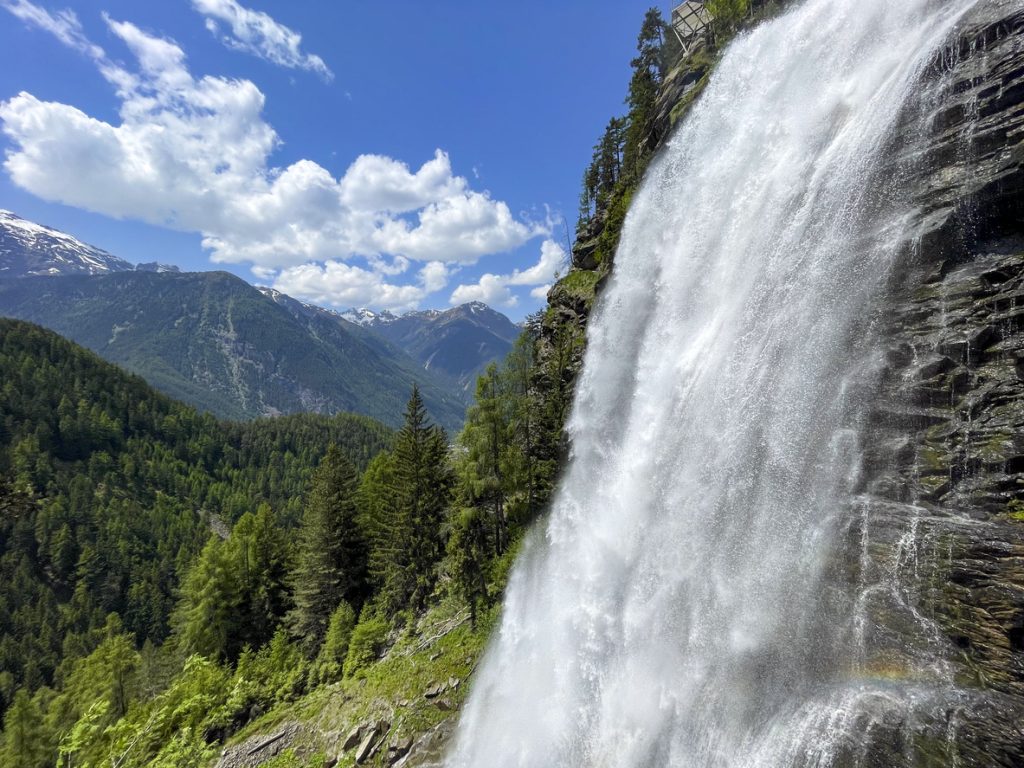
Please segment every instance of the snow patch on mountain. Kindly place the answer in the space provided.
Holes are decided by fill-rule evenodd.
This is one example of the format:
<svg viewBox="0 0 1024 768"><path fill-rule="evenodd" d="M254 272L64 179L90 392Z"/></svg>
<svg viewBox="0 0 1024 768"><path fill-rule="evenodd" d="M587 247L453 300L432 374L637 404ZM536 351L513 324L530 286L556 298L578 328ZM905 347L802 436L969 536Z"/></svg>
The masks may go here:
<svg viewBox="0 0 1024 768"><path fill-rule="evenodd" d="M133 270L134 266L128 262L98 248L86 244L72 236L49 227L26 220L9 211L0 209L0 276L55 276L71 274L102 274Z"/></svg>
<svg viewBox="0 0 1024 768"><path fill-rule="evenodd" d="M392 322L398 319L399 316L387 310L376 312L367 308L352 308L340 314L341 317L349 322L365 327L369 326L371 327Z"/></svg>

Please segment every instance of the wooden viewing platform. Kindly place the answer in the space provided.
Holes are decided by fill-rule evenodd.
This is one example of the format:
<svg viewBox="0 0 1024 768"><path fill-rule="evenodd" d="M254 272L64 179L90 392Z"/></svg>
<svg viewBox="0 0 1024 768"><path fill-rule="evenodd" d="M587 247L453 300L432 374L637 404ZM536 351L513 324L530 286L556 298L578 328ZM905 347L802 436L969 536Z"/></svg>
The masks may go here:
<svg viewBox="0 0 1024 768"><path fill-rule="evenodd" d="M673 9L671 16L671 27L682 47L684 56L689 54L705 37L713 17L707 9L703 0L687 0Z"/></svg>

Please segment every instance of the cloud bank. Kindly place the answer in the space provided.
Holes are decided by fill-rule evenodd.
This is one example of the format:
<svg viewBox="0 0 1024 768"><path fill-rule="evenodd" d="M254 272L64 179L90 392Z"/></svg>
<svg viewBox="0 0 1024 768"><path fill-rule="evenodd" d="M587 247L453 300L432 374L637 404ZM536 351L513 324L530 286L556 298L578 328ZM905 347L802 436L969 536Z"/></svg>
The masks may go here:
<svg viewBox="0 0 1024 768"><path fill-rule="evenodd" d="M3 164L14 183L38 197L110 216L201 234L203 246L215 263L248 264L259 278L295 295L336 306L364 304L394 308L411 306L446 285L452 272L489 254L508 252L549 231L549 225L516 218L505 204L454 173L448 155L440 149L417 169L385 155L360 155L340 178L307 158L279 168L270 160L281 140L262 115L266 97L252 81L191 74L183 49L172 40L151 35L130 22L103 17L110 32L128 48L138 65L128 70L87 38L73 11L51 13L25 0L0 0L0 5L26 23L46 31L92 60L119 98L119 121L100 121L72 105L42 100L25 91L0 104L0 129L12 143ZM300 52L298 34L230 0L193 0L198 9L229 25L233 35L271 59L317 70L314 59ZM549 273L543 256L536 268L501 279L504 286L537 284L527 273ZM407 272L412 262L424 264L411 285L391 285L387 278ZM463 295L486 290L480 286L458 286ZM355 258L365 261L365 267L347 263Z"/></svg>

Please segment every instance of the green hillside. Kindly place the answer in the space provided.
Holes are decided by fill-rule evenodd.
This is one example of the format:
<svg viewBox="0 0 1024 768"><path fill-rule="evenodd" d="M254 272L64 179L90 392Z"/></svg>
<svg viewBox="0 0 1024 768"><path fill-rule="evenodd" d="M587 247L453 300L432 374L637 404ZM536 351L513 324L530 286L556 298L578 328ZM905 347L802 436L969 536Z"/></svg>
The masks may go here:
<svg viewBox="0 0 1024 768"><path fill-rule="evenodd" d="M321 313L292 313L243 281L227 273L163 273L125 272L107 275L27 278L0 281L0 313L46 326L135 373L166 394L223 418L240 419L300 412L333 413L354 411L394 425L414 382L419 385L431 416L452 430L462 424L466 402L456 383L422 368L416 361L395 349L369 345L342 322Z"/></svg>
<svg viewBox="0 0 1024 768"><path fill-rule="evenodd" d="M281 528L294 524L310 473L332 443L359 469L393 440L391 431L363 416L299 416L226 425L153 391L147 384L44 329L17 321L0 321L0 671L0 708L9 704L15 690L55 684L72 661L95 646L112 611L140 643L164 641L181 575L213 532L226 533L234 521L270 503Z"/></svg>

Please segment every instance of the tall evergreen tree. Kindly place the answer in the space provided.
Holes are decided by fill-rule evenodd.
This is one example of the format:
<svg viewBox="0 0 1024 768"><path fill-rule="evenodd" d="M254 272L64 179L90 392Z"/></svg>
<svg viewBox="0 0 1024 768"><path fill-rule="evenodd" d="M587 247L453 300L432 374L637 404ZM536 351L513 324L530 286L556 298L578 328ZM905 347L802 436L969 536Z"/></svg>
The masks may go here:
<svg viewBox="0 0 1024 768"><path fill-rule="evenodd" d="M392 519L397 541L394 564L389 570L384 589L384 602L392 613L406 607L422 608L433 589L436 577L435 567L444 554L444 526L453 477L448 463L447 437L443 429L429 422L418 388L414 387L406 410L404 424L397 437L393 453L394 481Z"/></svg>
<svg viewBox="0 0 1024 768"><path fill-rule="evenodd" d="M521 522L531 522L538 510L538 474L535 459L535 447L538 437L537 405L531 387L536 364L535 351L536 335L528 327L517 339L504 361L501 370L502 389L507 400L508 438L504 455L504 473L510 488L518 497L518 506L522 508L519 512L509 511L510 516L517 514L526 516Z"/></svg>
<svg viewBox="0 0 1024 768"><path fill-rule="evenodd" d="M480 500L490 507L493 530L494 554L499 555L505 550L507 543L507 523L505 509L507 489L504 470L509 434L508 413L509 399L503 390L497 365L492 363L478 380L476 394L476 405L472 408L462 438L475 465L478 481L476 490Z"/></svg>
<svg viewBox="0 0 1024 768"><path fill-rule="evenodd" d="M365 596L366 572L366 545L358 522L356 501L357 475L351 464L333 444L319 465L313 478L299 534L299 548L293 579L295 607L291 616L291 627L294 634L301 639L307 653L311 656L318 650L327 631L330 618L342 600L354 606L361 605Z"/></svg>
<svg viewBox="0 0 1024 768"><path fill-rule="evenodd" d="M259 648L273 637L275 628L284 617L290 602L288 585L289 567L289 553L284 531L277 524L275 516L269 504L261 504L255 515L247 513L236 523L230 538L231 559L235 564L240 590L238 632L232 646L240 649L247 645L252 648Z"/></svg>
<svg viewBox="0 0 1024 768"><path fill-rule="evenodd" d="M401 544L399 529L401 522L398 515L397 490L394 455L389 452L382 452L372 460L362 478L358 495L360 514L360 524L368 544L368 577L374 592L381 592L391 577L396 565Z"/></svg>
<svg viewBox="0 0 1024 768"><path fill-rule="evenodd" d="M646 12L637 41L637 56L630 62L633 70L626 102L629 108L623 155L623 174L633 183L638 182L652 148L644 143L651 135L651 124L655 116L657 98L663 75L661 53L665 24L658 8L651 8Z"/></svg>
<svg viewBox="0 0 1024 768"><path fill-rule="evenodd" d="M454 522L452 532L448 542L448 551L452 566L452 573L456 591L469 606L472 626L476 625L479 604L488 599L485 568L489 553L486 528L481 514L477 508L464 508Z"/></svg>
<svg viewBox="0 0 1024 768"><path fill-rule="evenodd" d="M15 694L14 699L4 718L3 742L0 751L0 763L7 768L44 768L52 763L46 743L43 718L38 705L29 695L26 690L22 689Z"/></svg>
<svg viewBox="0 0 1024 768"><path fill-rule="evenodd" d="M231 642L235 634L241 600L237 572L231 559L227 543L214 534L208 541L195 565L188 570L181 589L181 597L172 618L175 634L182 649L187 653L200 654L213 660L231 656Z"/></svg>
<svg viewBox="0 0 1024 768"><path fill-rule="evenodd" d="M600 141L594 148L595 156L596 194L595 198L598 209L605 208L611 195L620 179L623 171L623 158L625 135L627 124L624 118L611 118Z"/></svg>

